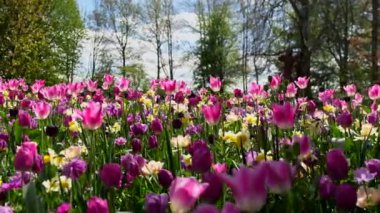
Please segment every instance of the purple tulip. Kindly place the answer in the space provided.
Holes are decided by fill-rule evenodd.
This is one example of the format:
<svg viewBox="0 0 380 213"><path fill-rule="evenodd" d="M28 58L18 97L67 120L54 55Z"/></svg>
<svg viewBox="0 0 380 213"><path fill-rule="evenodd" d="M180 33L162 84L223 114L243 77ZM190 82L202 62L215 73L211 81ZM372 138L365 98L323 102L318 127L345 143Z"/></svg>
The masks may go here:
<svg viewBox="0 0 380 213"><path fill-rule="evenodd" d="M290 190L292 181L292 170L291 165L284 161L270 161L266 163L267 176L266 174L267 181L267 185L269 189L272 193L276 193L279 194L284 193Z"/></svg>
<svg viewBox="0 0 380 213"><path fill-rule="evenodd" d="M365 182L369 182L375 178L376 174L377 173L371 173L367 168L363 167L361 168L359 168L354 171L354 178L359 184Z"/></svg>
<svg viewBox="0 0 380 213"><path fill-rule="evenodd" d="M63 175L72 179L72 180L76 180L79 179L82 174L86 171L87 167L87 165L85 161L81 159L73 159L73 160L63 166L62 173Z"/></svg>
<svg viewBox="0 0 380 213"><path fill-rule="evenodd" d="M230 202L226 202L224 205L223 209L222 209L221 213L240 213L240 211L234 204Z"/></svg>
<svg viewBox="0 0 380 213"><path fill-rule="evenodd" d="M326 157L327 171L329 176L334 180L339 180L347 178L349 169L348 163L346 158L342 150L338 149L333 149L328 152Z"/></svg>
<svg viewBox="0 0 380 213"><path fill-rule="evenodd" d="M145 201L145 208L147 213L165 213L166 211L167 205L168 207L169 198L167 194L157 194L149 193L151 194L147 194Z"/></svg>
<svg viewBox="0 0 380 213"><path fill-rule="evenodd" d="M131 144L132 142L132 149L133 153L140 153L142 149L142 145L141 140L137 138L133 138Z"/></svg>
<svg viewBox="0 0 380 213"><path fill-rule="evenodd" d="M117 146L122 146L126 144L127 142L127 140L123 137L119 137L115 139L114 142Z"/></svg>
<svg viewBox="0 0 380 213"><path fill-rule="evenodd" d="M96 196L92 197L87 201L87 208L86 212L89 213L108 213L109 211L107 200L101 199L103 198L95 197Z"/></svg>
<svg viewBox="0 0 380 213"><path fill-rule="evenodd" d="M338 186L337 187L335 193L335 200L336 204L339 209L348 210L354 209L356 205L357 199L357 194L356 189L355 187L351 185L346 183L347 184L342 184Z"/></svg>
<svg viewBox="0 0 380 213"><path fill-rule="evenodd" d="M18 150L15 156L14 161L14 165L16 170L21 171L27 171L32 169L35 163L37 156L37 144L32 142L24 142Z"/></svg>
<svg viewBox="0 0 380 213"><path fill-rule="evenodd" d="M256 168L252 169L243 167L236 171L232 177L224 174L220 176L222 179L232 191L237 207L242 211L252 212L253 211L259 211L264 205L266 201L267 196L266 185L265 186L266 178L266 172L263 164L259 164Z"/></svg>
<svg viewBox="0 0 380 213"><path fill-rule="evenodd" d="M214 203L219 199L222 194L223 190L223 183L218 174L213 173L209 172L207 172L202 175L202 182L204 183L208 183L209 185L202 195L201 194L201 198L207 201L207 202Z"/></svg>
<svg viewBox="0 0 380 213"><path fill-rule="evenodd" d="M163 169L161 169L158 174L158 180L161 185L166 188L170 186L174 178L171 172L167 170Z"/></svg>
<svg viewBox="0 0 380 213"><path fill-rule="evenodd" d="M141 171L141 169L145 164L145 160L142 156L138 155L127 154L122 156L121 157L121 164L123 167L128 173L130 175L133 177L135 177L139 175Z"/></svg>
<svg viewBox="0 0 380 213"><path fill-rule="evenodd" d="M329 176L325 175L321 177L319 181L319 193L321 198L323 199L327 199L333 196L335 192L335 189L336 187L332 181Z"/></svg>
<svg viewBox="0 0 380 213"><path fill-rule="evenodd" d="M379 178L380 178L380 159L370 159L369 161L368 159L365 163L366 166L371 173L376 173L376 177Z"/></svg>
<svg viewBox="0 0 380 213"><path fill-rule="evenodd" d="M108 187L120 187L121 183L122 176L121 169L120 165L116 163L107 163L109 164L104 164L100 170L99 173L100 178L104 184Z"/></svg>
<svg viewBox="0 0 380 213"><path fill-rule="evenodd" d="M191 154L192 158L192 170L199 173L203 173L209 171L211 167L212 163L213 156L206 143L202 141L195 141L189 148L189 153Z"/></svg>
<svg viewBox="0 0 380 213"><path fill-rule="evenodd" d="M342 113L338 115L337 119L336 119L338 124L342 126L344 128L348 128L352 125L353 121L353 119L351 113L347 111L346 111L342 112Z"/></svg>
<svg viewBox="0 0 380 213"><path fill-rule="evenodd" d="M192 212L195 213L217 213L219 212L217 208L213 205L209 204L201 204Z"/></svg>
<svg viewBox="0 0 380 213"><path fill-rule="evenodd" d="M29 128L32 126L32 119L31 115L27 112L22 110L19 110L18 117L20 126L24 127Z"/></svg>
<svg viewBox="0 0 380 213"><path fill-rule="evenodd" d="M374 111L367 115L367 122L375 126L378 124L378 115L376 111Z"/></svg>
<svg viewBox="0 0 380 213"><path fill-rule="evenodd" d="M147 131L148 127L146 124L140 123L137 123L133 124L130 128L130 129L134 136L140 136L142 135Z"/></svg>
<svg viewBox="0 0 380 213"><path fill-rule="evenodd" d="M156 135L151 135L148 139L148 146L150 149L154 149L158 147L158 140Z"/></svg>
<svg viewBox="0 0 380 213"><path fill-rule="evenodd" d="M6 150L8 146L7 141L3 140L5 139L0 139L0 151L2 151Z"/></svg>

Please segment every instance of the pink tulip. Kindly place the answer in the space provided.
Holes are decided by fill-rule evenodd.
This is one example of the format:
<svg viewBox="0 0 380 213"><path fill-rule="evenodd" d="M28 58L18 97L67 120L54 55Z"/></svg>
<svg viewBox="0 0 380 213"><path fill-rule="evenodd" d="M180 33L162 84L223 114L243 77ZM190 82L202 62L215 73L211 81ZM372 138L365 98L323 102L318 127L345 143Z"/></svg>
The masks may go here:
<svg viewBox="0 0 380 213"><path fill-rule="evenodd" d="M97 89L97 81L95 81L87 80L86 82L87 90L91 92L95 92Z"/></svg>
<svg viewBox="0 0 380 213"><path fill-rule="evenodd" d="M352 97L355 95L357 90L355 85L354 84L350 84L343 87L343 88L345 91L347 96Z"/></svg>
<svg viewBox="0 0 380 213"><path fill-rule="evenodd" d="M114 78L112 75L108 74L104 75L103 79L103 83L102 88L106 90L108 89L110 85L112 85Z"/></svg>
<svg viewBox="0 0 380 213"><path fill-rule="evenodd" d="M171 207L172 212L185 212L189 210L194 205L196 201L205 190L208 186L208 184L206 183L200 183L193 177L178 177L172 182L170 187L169 190L169 194L171 203L170 207Z"/></svg>
<svg viewBox="0 0 380 213"><path fill-rule="evenodd" d="M309 80L309 78L305 77L298 77L296 81L295 82L296 85L301 89L303 89L307 88Z"/></svg>
<svg viewBox="0 0 380 213"><path fill-rule="evenodd" d="M124 92L128 90L130 82L127 78L123 77L121 77L118 81L116 85L116 87L118 87L122 93L123 92Z"/></svg>
<svg viewBox="0 0 380 213"><path fill-rule="evenodd" d="M48 103L44 101L38 101L40 102L35 102L32 106L32 108L37 118L38 119L43 120L41 119L46 119L49 115L51 111L51 105Z"/></svg>
<svg viewBox="0 0 380 213"><path fill-rule="evenodd" d="M373 86L369 88L368 93L369 96L371 100L375 100L380 98L380 85L376 84L374 85Z"/></svg>
<svg viewBox="0 0 380 213"><path fill-rule="evenodd" d="M20 145L22 146L18 148L18 149L14 159L14 165L16 170L21 171L27 171L32 169L36 162L37 158L37 144L33 142L25 142Z"/></svg>
<svg viewBox="0 0 380 213"><path fill-rule="evenodd" d="M293 128L295 120L296 107L293 107L291 103L287 102L285 104L281 105L277 104L273 104L272 108L273 116L273 123L279 127L281 129L288 129Z"/></svg>
<svg viewBox="0 0 380 213"><path fill-rule="evenodd" d="M272 77L270 83L270 88L272 89L276 89L280 86L282 79L280 75L275 75L273 76Z"/></svg>
<svg viewBox="0 0 380 213"><path fill-rule="evenodd" d="M298 88L297 90L297 88L294 83L289 83L291 84L288 84L285 96L288 98L292 98L296 96Z"/></svg>
<svg viewBox="0 0 380 213"><path fill-rule="evenodd" d="M215 92L219 92L221 88L222 84L221 80L217 77L210 77L210 82L209 82L211 90Z"/></svg>
<svg viewBox="0 0 380 213"><path fill-rule="evenodd" d="M162 87L165 91L167 95L169 95L173 93L175 91L176 87L176 81L174 80L165 80L161 82L161 85Z"/></svg>
<svg viewBox="0 0 380 213"><path fill-rule="evenodd" d="M323 102L324 103L330 101L334 98L334 93L336 92L332 89L328 89L324 91L319 93L319 100Z"/></svg>
<svg viewBox="0 0 380 213"><path fill-rule="evenodd" d="M255 83L251 83L249 88L248 92L251 94L255 97L256 96L261 96L264 90L263 89L262 85L257 84Z"/></svg>
<svg viewBox="0 0 380 213"><path fill-rule="evenodd" d="M222 108L221 104L217 103L219 104L204 106L202 108L202 112L204 116L207 123L211 125L214 125L218 123L221 117L222 113Z"/></svg>
<svg viewBox="0 0 380 213"><path fill-rule="evenodd" d="M100 103L93 102L89 102L86 107L81 113L83 121L83 125L85 128L94 130L99 128L102 124L103 120L103 112L102 107Z"/></svg>
<svg viewBox="0 0 380 213"><path fill-rule="evenodd" d="M352 107L355 108L361 104L363 100L363 98L361 94L357 93L356 92L354 99L352 101Z"/></svg>
<svg viewBox="0 0 380 213"><path fill-rule="evenodd" d="M259 164L256 168L252 169L243 167L236 171L232 177L225 174L221 175L222 179L232 191L232 193L236 202L236 206L242 211L249 212L255 212L260 210L264 205L266 201L267 196L266 185L266 170L263 164Z"/></svg>
<svg viewBox="0 0 380 213"><path fill-rule="evenodd" d="M40 90L42 88L45 86L45 81L43 80L36 80L35 82L31 87L32 92L33 94L37 94Z"/></svg>

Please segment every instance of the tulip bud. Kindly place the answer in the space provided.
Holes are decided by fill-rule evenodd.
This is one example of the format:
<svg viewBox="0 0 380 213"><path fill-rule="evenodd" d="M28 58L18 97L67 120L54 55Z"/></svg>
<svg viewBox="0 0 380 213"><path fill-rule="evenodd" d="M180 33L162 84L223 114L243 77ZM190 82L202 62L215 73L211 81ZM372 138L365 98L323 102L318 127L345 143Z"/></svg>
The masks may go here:
<svg viewBox="0 0 380 213"><path fill-rule="evenodd" d="M161 169L158 174L158 178L159 182L162 186L166 188L167 187L169 187L174 178L173 177L172 173L170 171L163 169Z"/></svg>

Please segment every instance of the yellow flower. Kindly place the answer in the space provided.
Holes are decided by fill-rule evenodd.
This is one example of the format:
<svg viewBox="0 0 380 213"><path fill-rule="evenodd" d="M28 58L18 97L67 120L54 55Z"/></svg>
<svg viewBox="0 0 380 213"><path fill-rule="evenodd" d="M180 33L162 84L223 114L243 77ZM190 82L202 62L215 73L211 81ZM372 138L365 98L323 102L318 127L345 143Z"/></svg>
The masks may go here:
<svg viewBox="0 0 380 213"><path fill-rule="evenodd" d="M226 131L223 137L223 141L224 140L227 142L233 142L237 141L237 137L236 134L231 131L228 131L227 133Z"/></svg>
<svg viewBox="0 0 380 213"><path fill-rule="evenodd" d="M72 132L81 132L81 128L79 124L79 123L74 120L70 122L69 123L69 130Z"/></svg>
<svg viewBox="0 0 380 213"><path fill-rule="evenodd" d="M239 132L236 135L236 141L234 141L238 147L242 147L243 146L248 142L249 142L250 136L249 132L244 130Z"/></svg>
<svg viewBox="0 0 380 213"><path fill-rule="evenodd" d="M108 131L112 133L118 133L121 129L121 127L119 123L117 122L115 123L114 124L114 125L110 127L108 127Z"/></svg>
<svg viewBox="0 0 380 213"><path fill-rule="evenodd" d="M61 151L60 154L64 156L65 158L69 160L80 157L83 153L87 152L87 148L84 146L80 146L76 145L78 146L71 146L66 149Z"/></svg>
<svg viewBox="0 0 380 213"><path fill-rule="evenodd" d="M264 150L261 150L260 154L259 152L256 158L256 161L260 162L261 161L265 161L265 155ZM267 151L266 156L267 160L270 160L268 161L272 160L272 155L271 151Z"/></svg>
<svg viewBox="0 0 380 213"><path fill-rule="evenodd" d="M164 164L163 162L155 161L150 161L146 164L145 164L141 171L142 171L143 174L146 175L158 174L158 172L162 169Z"/></svg>
<svg viewBox="0 0 380 213"><path fill-rule="evenodd" d="M54 177L53 179L44 181L43 180L42 184L46 189L46 190L48 193L53 192L59 192L62 187L62 190L66 192L67 192L71 189L72 185L72 183L71 179L66 177L67 176L60 176L58 180L58 177Z"/></svg>
<svg viewBox="0 0 380 213"><path fill-rule="evenodd" d="M377 132L377 128L373 127L371 124L367 123L365 124L363 124L361 129L360 134L363 137L367 137L376 133Z"/></svg>
<svg viewBox="0 0 380 213"><path fill-rule="evenodd" d="M248 124L252 126L256 126L258 122L257 117L255 114L247 114L245 118L245 120ZM259 123L260 125L260 120Z"/></svg>
<svg viewBox="0 0 380 213"><path fill-rule="evenodd" d="M184 136L180 135L176 137L174 137L171 139L171 143L174 148L184 148L189 146L191 142L191 137L188 135Z"/></svg>
<svg viewBox="0 0 380 213"><path fill-rule="evenodd" d="M45 164L46 164L50 163L50 156L48 155L44 155L43 160Z"/></svg>
<svg viewBox="0 0 380 213"><path fill-rule="evenodd" d="M149 90L146 92L146 96L147 95L151 97L153 97L155 93L153 90Z"/></svg>
<svg viewBox="0 0 380 213"><path fill-rule="evenodd" d="M8 90L4 90L3 92L3 96L6 97L10 96L9 95L9 94Z"/></svg>
<svg viewBox="0 0 380 213"><path fill-rule="evenodd" d="M182 155L183 157L183 161L186 166L191 166L192 164L192 158L190 154L186 154L188 155Z"/></svg>
<svg viewBox="0 0 380 213"><path fill-rule="evenodd" d="M323 106L323 110L328 113L336 112L335 111L335 107L331 105L327 104Z"/></svg>

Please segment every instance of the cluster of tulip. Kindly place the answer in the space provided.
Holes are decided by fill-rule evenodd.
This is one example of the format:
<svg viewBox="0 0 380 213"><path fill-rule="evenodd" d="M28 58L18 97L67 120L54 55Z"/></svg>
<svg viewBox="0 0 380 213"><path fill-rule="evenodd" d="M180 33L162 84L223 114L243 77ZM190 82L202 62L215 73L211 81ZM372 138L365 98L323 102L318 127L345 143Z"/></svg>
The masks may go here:
<svg viewBox="0 0 380 213"><path fill-rule="evenodd" d="M267 85L251 83L246 93L237 88L230 92L226 89L222 90L223 82L211 76L208 87L194 91L183 82L172 80L152 80L148 92L132 88L128 79L105 74L102 82L87 81L47 86L41 79L29 85L22 79L0 80L0 212L75 212L102 213L124 211L161 213L168 212L225 213L262 211L269 212L322 212L361 210L380 212L380 141L379 114L380 85L372 85L363 96L354 85L347 85L341 90L327 89L318 93L314 99L303 96L310 80L303 76L292 82L286 82L278 75L271 77Z"/></svg>

